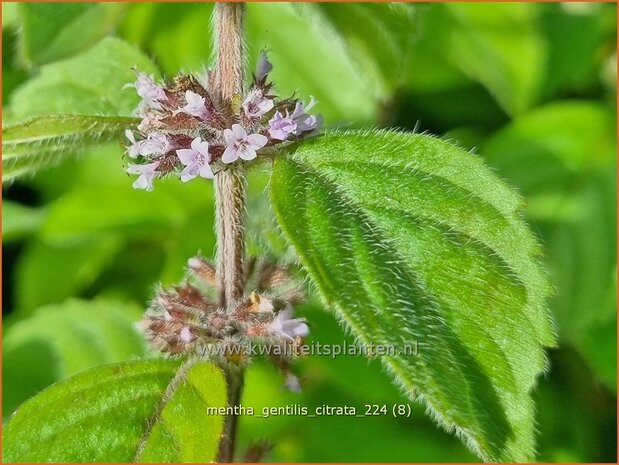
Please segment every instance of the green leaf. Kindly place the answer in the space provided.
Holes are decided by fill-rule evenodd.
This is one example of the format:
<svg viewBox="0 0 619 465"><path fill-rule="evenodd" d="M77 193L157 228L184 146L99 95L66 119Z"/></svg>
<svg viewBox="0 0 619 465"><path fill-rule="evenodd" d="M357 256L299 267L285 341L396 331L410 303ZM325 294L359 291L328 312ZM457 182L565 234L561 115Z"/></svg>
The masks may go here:
<svg viewBox="0 0 619 465"><path fill-rule="evenodd" d="M214 3L149 3L132 3L121 28L122 34L131 42L139 45L156 57L157 62L163 71L169 75L173 75L181 71L201 73L213 54L211 40L205 40L205 34L210 38L208 30L211 26Z"/></svg>
<svg viewBox="0 0 619 465"><path fill-rule="evenodd" d="M497 4L490 9L482 3L435 3L420 10L419 30L424 44L438 52L446 61L471 78L481 83L490 91L505 110L512 114L520 113L532 105L536 100L543 75L545 59L544 42L535 27L535 5L523 3L507 3Z"/></svg>
<svg viewBox="0 0 619 465"><path fill-rule="evenodd" d="M560 3L549 3L542 6L540 17L541 30L544 34L548 50L548 64L543 85L546 94L555 95L562 91L572 91L576 89L589 88L599 80L599 70L602 65L602 55L597 52L603 45L603 38L602 23L603 15L614 14L606 7L614 7L610 4L591 4L595 7L579 13L571 12Z"/></svg>
<svg viewBox="0 0 619 465"><path fill-rule="evenodd" d="M4 3L1 5L2 15L2 29L7 28L11 28L16 27L19 23L19 15L18 11L19 5L16 3Z"/></svg>
<svg viewBox="0 0 619 465"><path fill-rule="evenodd" d="M17 124L3 128L2 135L2 181L11 181L22 176L32 174L43 167L58 163L81 152L90 145L122 139L124 130L136 123L136 118L75 115L65 115L61 116L48 116L35 118L23 123Z"/></svg>
<svg viewBox="0 0 619 465"><path fill-rule="evenodd" d="M352 3L314 3L307 7L317 10L333 28L333 32L341 37L351 56L372 82L376 82L380 95L384 98L389 97L396 87L400 85L404 79L406 66L410 63L410 52L414 38L414 6L406 3Z"/></svg>
<svg viewBox="0 0 619 465"><path fill-rule="evenodd" d="M138 307L116 302L96 301L85 301L72 299L58 305L51 305L38 308L33 315L10 326L3 336L3 393L2 406L5 414L12 412L18 405L52 383L104 363L122 361L144 354L144 338L134 329L134 324L139 318L142 312Z"/></svg>
<svg viewBox="0 0 619 465"><path fill-rule="evenodd" d="M2 33L2 90L3 108L6 112L2 119L6 120L8 116L8 105L13 91L26 81L29 76L23 68L19 66L15 57L17 45L17 38L12 26L3 28ZM2 4L3 9L6 8L6 4ZM10 5L18 6L16 3ZM3 22L5 18L3 12Z"/></svg>
<svg viewBox="0 0 619 465"><path fill-rule="evenodd" d="M21 23L21 41L20 48L22 57L26 63L37 65L45 64L71 55L91 46L113 30L119 21L125 5L118 3L21 3L19 7Z"/></svg>
<svg viewBox="0 0 619 465"><path fill-rule="evenodd" d="M149 360L105 365L75 376L51 387L24 404L3 429L3 459L8 462L100 462L117 463L140 462L210 462L215 459L224 417L206 414L206 407L224 407L226 403L226 385L220 369L211 364L189 362L179 369L179 362L166 360Z"/></svg>
<svg viewBox="0 0 619 465"><path fill-rule="evenodd" d="M71 296L78 295L91 286L102 271L110 265L123 246L125 242L119 235L108 235L90 236L87 238L57 243L36 239L30 242L19 259L15 272L15 283L13 293L17 310L21 314L26 314L43 305L51 303L59 303Z"/></svg>
<svg viewBox="0 0 619 465"><path fill-rule="evenodd" d="M124 186L116 186L112 190L108 186L76 187L52 204L46 221L41 230L41 237L56 242L69 241L81 238L86 239L95 235L105 233L118 233L126 237L139 237L169 234L171 230L181 224L185 216L183 204L162 189L151 192L139 191L131 187L129 182ZM106 203L95 209L90 207L99 203L104 198ZM118 169L122 170L119 157Z"/></svg>
<svg viewBox="0 0 619 465"><path fill-rule="evenodd" d="M494 461L528 461L534 458L534 410L529 393L546 364L543 347L555 344L552 327L544 301L550 290L537 260L540 248L518 215L522 200L474 156L433 137L384 131L333 133L303 143L289 154L276 159L272 179L272 196L276 217L327 304L332 305L349 328L363 344L388 344L399 352L381 359L408 396L423 401L436 420L449 431L454 431L483 459ZM403 355L403 344L419 343L419 356Z"/></svg>
<svg viewBox="0 0 619 465"><path fill-rule="evenodd" d="M610 335L615 327L612 320L616 313L616 294L616 119L614 110L598 103L571 101L553 103L521 116L487 140L480 150L501 173L523 191L529 202L528 215L536 224L547 250L546 262L557 291L551 302L551 307L557 319L559 334L562 339L570 342L582 351L587 359L592 360L600 352L608 352L603 346L616 344L616 335L610 340L591 336L604 332L604 326L610 326ZM595 366L607 365L600 372L603 379L615 380L616 364L613 358L604 357L595 362Z"/></svg>
<svg viewBox="0 0 619 465"><path fill-rule="evenodd" d="M8 200L2 201L2 240L4 244L19 240L32 233L38 229L44 220L45 213L42 209L32 208L19 203Z"/></svg>
<svg viewBox="0 0 619 465"><path fill-rule="evenodd" d="M74 57L43 66L36 76L14 92L11 103L11 118L22 120L36 115L75 114L117 116L131 116L138 104L140 99L134 89L126 85L135 82L134 67L143 72L158 74L152 62L136 48L119 39L107 37L88 50Z"/></svg>

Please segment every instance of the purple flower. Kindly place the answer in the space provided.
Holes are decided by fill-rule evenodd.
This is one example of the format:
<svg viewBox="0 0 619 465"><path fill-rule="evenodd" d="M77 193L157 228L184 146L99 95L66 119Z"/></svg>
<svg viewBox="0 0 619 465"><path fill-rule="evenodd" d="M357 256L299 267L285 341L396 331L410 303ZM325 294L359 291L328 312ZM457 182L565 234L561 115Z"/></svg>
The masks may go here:
<svg viewBox="0 0 619 465"><path fill-rule="evenodd" d="M157 109L161 109L160 101L166 100L166 93L160 86L156 85L153 79L153 75L149 76L143 73L140 73L135 84L136 91L141 98L150 106Z"/></svg>
<svg viewBox="0 0 619 465"><path fill-rule="evenodd" d="M179 159L185 167L181 174L180 178L184 183L198 176L209 179L213 179L214 175L209 164L210 158L208 151L209 146L208 142L204 141L199 137L197 137L192 141L190 149L182 149L176 150Z"/></svg>
<svg viewBox="0 0 619 465"><path fill-rule="evenodd" d="M298 102L296 105L291 118L296 124L296 129L294 134L300 134L300 133L319 129L322 122L322 118L306 113L317 103L312 96L309 103L306 108L302 102Z"/></svg>
<svg viewBox="0 0 619 465"><path fill-rule="evenodd" d="M136 180L132 185L133 188L138 189L144 189L148 191L153 191L153 179L156 173L156 170L159 165L160 161L154 161L156 162L145 164L130 164L127 169L128 174L138 174L139 176Z"/></svg>
<svg viewBox="0 0 619 465"><path fill-rule="evenodd" d="M245 100L243 101L242 106L247 117L252 118L257 118L265 114L274 107L273 100L265 98L263 91L259 88L255 88L249 92L249 93Z"/></svg>
<svg viewBox="0 0 619 465"><path fill-rule="evenodd" d="M132 144L128 148L128 154L131 158L135 158L139 155L146 156L158 154L163 154L170 150L171 146L164 134L158 134L150 135L145 139L137 142L132 131L128 129L124 132L126 136Z"/></svg>
<svg viewBox="0 0 619 465"><path fill-rule="evenodd" d="M144 156L159 154L164 154L169 151L172 147L169 142L165 135L161 134L153 134L148 136L145 140L141 141L141 145L140 154Z"/></svg>
<svg viewBox="0 0 619 465"><path fill-rule="evenodd" d="M273 139L282 140L286 140L290 134L294 134L297 128L297 125L287 113L285 117L278 111L269 121L269 128L268 132L270 137Z"/></svg>
<svg viewBox="0 0 619 465"><path fill-rule="evenodd" d="M292 340L298 337L306 337L309 333L309 328L308 326L303 318L292 318L292 307L289 303L275 318L269 325L270 331L286 339Z"/></svg>
<svg viewBox="0 0 619 465"><path fill-rule="evenodd" d="M206 119L209 115L208 110L205 105L206 99L200 95L188 89L185 93L185 97L186 105L179 109L178 112L182 112L201 119Z"/></svg>
<svg viewBox="0 0 619 465"><path fill-rule="evenodd" d="M251 160L257 157L256 150L265 146L268 141L267 137L260 134L256 134L248 135L245 129L240 124L233 124L231 129L224 129L224 138L227 145L222 157L223 163L231 163L240 158L244 160Z"/></svg>
<svg viewBox="0 0 619 465"><path fill-rule="evenodd" d="M131 143L131 145L127 147L129 158L135 158L140 155L141 141L137 142L134 135L132 130L128 129L125 131L125 135Z"/></svg>
<svg viewBox="0 0 619 465"><path fill-rule="evenodd" d="M270 71L273 69L273 65L268 60L266 51L262 50L259 57L257 64L256 71L256 80L261 81L265 79Z"/></svg>

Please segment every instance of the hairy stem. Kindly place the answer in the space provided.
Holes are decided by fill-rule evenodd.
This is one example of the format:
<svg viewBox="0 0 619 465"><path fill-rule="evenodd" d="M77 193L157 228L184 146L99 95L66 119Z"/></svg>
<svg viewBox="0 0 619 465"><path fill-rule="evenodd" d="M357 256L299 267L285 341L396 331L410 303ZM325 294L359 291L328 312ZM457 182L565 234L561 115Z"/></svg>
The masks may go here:
<svg viewBox="0 0 619 465"><path fill-rule="evenodd" d="M245 278L244 272L246 195L246 181L242 166L233 166L215 175L217 239L218 243L217 258L217 276L221 291L220 298L222 307L232 308L237 301L242 298ZM243 93L243 71L245 64L244 41L244 25L245 5L241 3L217 3L215 11L216 35L216 59L215 78L219 96L228 109L229 122L233 124L239 117L235 114L233 100ZM226 419L223 436L219 447L218 462L233 462L237 421L236 415L228 415ZM228 370L226 374L228 386L228 406L239 405L243 384L243 371Z"/></svg>

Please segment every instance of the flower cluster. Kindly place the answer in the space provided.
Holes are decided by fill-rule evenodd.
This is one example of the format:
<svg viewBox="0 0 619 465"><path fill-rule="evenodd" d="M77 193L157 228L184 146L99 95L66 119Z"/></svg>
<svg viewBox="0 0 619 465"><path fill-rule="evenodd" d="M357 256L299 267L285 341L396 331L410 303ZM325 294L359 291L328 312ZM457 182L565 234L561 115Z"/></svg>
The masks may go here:
<svg viewBox="0 0 619 465"><path fill-rule="evenodd" d="M187 281L171 289L159 289L140 325L151 347L155 350L172 355L194 355L211 360L223 366L235 365L240 366L247 364L253 354L249 347L263 347L262 354L267 354L286 377L286 384L293 390L298 389L298 382L288 369L289 360L298 354L298 348L310 331L304 319L293 317L293 306L304 300L304 294L290 277L286 269L267 263L251 261L246 272L248 277L246 289L254 289L240 300L225 308L218 304L219 292L214 267L200 255L188 260L189 275L193 283Z"/></svg>
<svg viewBox="0 0 619 465"><path fill-rule="evenodd" d="M175 172L183 182L199 177L212 179L215 173L238 160L248 161L256 158L259 151L287 141L296 140L316 132L321 126L321 117L307 113L316 104L312 98L307 105L294 98L277 100L272 91L273 85L267 79L272 66L262 51L249 93L239 97L236 109L231 108L230 102L222 102L214 86L213 74L209 70L205 83L191 75L178 75L172 81L159 85L149 76L140 73L134 86L142 101L136 113L142 120L135 131L127 129L126 134L130 144L127 148L128 156L136 161L128 165L127 172L139 176L133 184L133 188L153 190L153 179Z"/></svg>

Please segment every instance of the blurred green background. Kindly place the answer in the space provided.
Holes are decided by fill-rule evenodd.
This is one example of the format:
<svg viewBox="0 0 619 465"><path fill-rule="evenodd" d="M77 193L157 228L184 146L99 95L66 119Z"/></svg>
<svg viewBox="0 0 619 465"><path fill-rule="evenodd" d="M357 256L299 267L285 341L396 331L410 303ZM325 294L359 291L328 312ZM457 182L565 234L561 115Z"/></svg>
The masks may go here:
<svg viewBox="0 0 619 465"><path fill-rule="evenodd" d="M480 155L527 198L526 218L545 246L547 267L558 292L551 302L561 346L550 352L551 369L536 389L540 461L616 462L616 5L611 3L391 4L315 4L257 3L248 5L248 47L251 62L265 46L275 67L272 76L281 96L297 91L302 98L314 95L329 127L397 127L440 135ZM133 327L158 281L168 285L182 279L184 262L199 250L210 256L214 251L212 186L206 182L181 183L172 179L158 183L152 193L132 190L120 144L109 144L3 188L3 414L5 419L20 403L53 382L100 363L139 357L146 350ZM167 76L183 71L201 72L211 57L211 3L70 4L2 4L2 30L3 124L58 109L79 112L99 103L87 100L105 61L72 75L62 68L83 56L106 35L114 35L140 48ZM269 461L385 461L464 462L476 460L455 437L440 431L418 405L409 419L328 417L309 419L303 417L241 418L241 449L263 438L273 443ZM353 357L307 357L295 365L305 387L301 395L284 391L280 375L262 360L249 370L243 405L259 407L298 403L307 406L405 403L377 362ZM293 259L274 227L265 190L269 174L257 169L250 177L250 253ZM322 309L315 299L299 311L311 321L313 340L336 343L346 337L331 313Z"/></svg>

